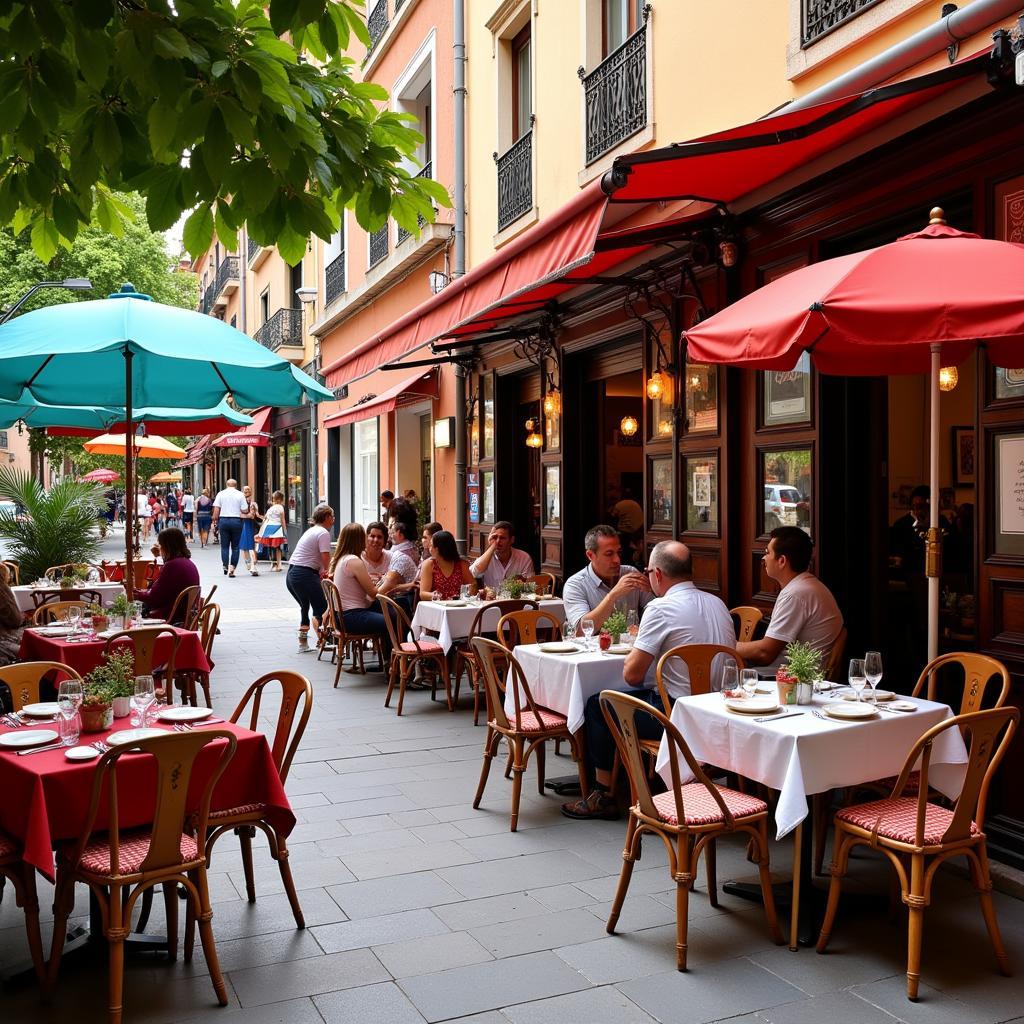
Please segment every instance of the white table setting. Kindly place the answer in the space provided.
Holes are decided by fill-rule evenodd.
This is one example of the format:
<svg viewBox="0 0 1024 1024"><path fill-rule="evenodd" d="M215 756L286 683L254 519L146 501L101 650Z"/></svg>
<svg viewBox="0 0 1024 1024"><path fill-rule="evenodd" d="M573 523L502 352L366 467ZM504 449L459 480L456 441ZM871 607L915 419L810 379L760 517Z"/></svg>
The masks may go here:
<svg viewBox="0 0 1024 1024"><path fill-rule="evenodd" d="M433 633L447 655L455 642L468 636L474 620L481 607L486 607L489 602L479 602L472 599L458 599L446 601L419 601L411 622L413 635L417 638ZM560 624L564 621L564 603L559 597L536 600L539 610L550 613ZM494 632L500 617L496 605L492 612L485 613L482 622L482 632ZM535 600L525 594L524 600Z"/></svg>
<svg viewBox="0 0 1024 1024"><path fill-rule="evenodd" d="M33 612L37 606L33 595L54 595L54 600L62 600L60 587L54 585L40 586L28 584L10 587L20 610L24 612ZM76 585L75 589L82 590L94 591L100 596L102 607L109 607L117 596L125 593L123 585L119 582L88 582Z"/></svg>

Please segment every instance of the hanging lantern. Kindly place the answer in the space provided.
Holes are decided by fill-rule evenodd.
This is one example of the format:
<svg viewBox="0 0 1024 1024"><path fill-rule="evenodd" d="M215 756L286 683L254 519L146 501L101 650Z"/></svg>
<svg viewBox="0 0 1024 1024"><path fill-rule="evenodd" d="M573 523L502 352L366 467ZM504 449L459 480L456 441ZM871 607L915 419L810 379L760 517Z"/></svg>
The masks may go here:
<svg viewBox="0 0 1024 1024"><path fill-rule="evenodd" d="M638 421L632 415L626 415L620 422L620 430L623 435L627 437L632 437L637 433L638 427Z"/></svg>
<svg viewBox="0 0 1024 1024"><path fill-rule="evenodd" d="M944 392L949 392L956 388L958 381L958 372L956 367L951 366L949 367L941 367L939 371L938 382L939 389Z"/></svg>
<svg viewBox="0 0 1024 1024"><path fill-rule="evenodd" d="M560 410L559 392L556 389L548 392L545 396L543 404L543 410L546 415L551 416L558 414Z"/></svg>
<svg viewBox="0 0 1024 1024"><path fill-rule="evenodd" d="M530 419L525 422L525 427L528 432L525 441L527 446L534 449L540 449L543 445L543 435L537 431L537 421Z"/></svg>
<svg viewBox="0 0 1024 1024"><path fill-rule="evenodd" d="M661 421L659 424L658 431L659 435L664 436L670 436L672 433L672 425L671 421L666 419Z"/></svg>
<svg viewBox="0 0 1024 1024"><path fill-rule="evenodd" d="M656 371L647 382L646 389L647 397L652 401L660 399L664 395L665 389L665 383L663 375L660 371Z"/></svg>

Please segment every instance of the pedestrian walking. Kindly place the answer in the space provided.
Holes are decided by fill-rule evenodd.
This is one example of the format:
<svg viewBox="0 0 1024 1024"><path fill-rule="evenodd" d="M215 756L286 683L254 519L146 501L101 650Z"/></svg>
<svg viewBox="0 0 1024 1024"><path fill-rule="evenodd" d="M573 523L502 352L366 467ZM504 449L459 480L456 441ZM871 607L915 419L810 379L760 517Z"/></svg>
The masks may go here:
<svg viewBox="0 0 1024 1024"><path fill-rule="evenodd" d="M200 535L201 547L207 546L212 522L213 500L210 496L209 488L204 487L196 499L195 506L196 526Z"/></svg>
<svg viewBox="0 0 1024 1024"><path fill-rule="evenodd" d="M239 547L243 560L246 564L252 576L258 576L255 548L255 535L256 527L260 519L258 504L253 500L251 486L245 485L242 490L245 502L242 508L242 528Z"/></svg>
<svg viewBox="0 0 1024 1024"><path fill-rule="evenodd" d="M221 554L224 575L234 579L240 553L239 544L242 536L243 510L249 506L241 490L238 490L236 479L229 479L225 488L218 492L213 502L212 523L215 534L219 534Z"/></svg>
<svg viewBox="0 0 1024 1024"><path fill-rule="evenodd" d="M331 556L331 528L334 522L334 512L330 506L320 506L313 511L313 524L300 538L290 558L289 567L286 577L286 586L300 607L301 618L298 634L300 642L307 642L311 621L310 613L312 610L312 624L319 642L320 623L327 606L320 579L326 576Z"/></svg>
<svg viewBox="0 0 1024 1024"><path fill-rule="evenodd" d="M284 505L284 493L280 490L273 492L272 503L266 511L263 520L255 541L267 551L273 551L275 558L275 564L271 566L271 571L282 572L282 550L287 540L284 525L285 510Z"/></svg>
<svg viewBox="0 0 1024 1024"><path fill-rule="evenodd" d="M181 503L182 507L182 520L183 530L189 540L194 540L193 527L195 508L195 500L190 487L186 487L183 494Z"/></svg>

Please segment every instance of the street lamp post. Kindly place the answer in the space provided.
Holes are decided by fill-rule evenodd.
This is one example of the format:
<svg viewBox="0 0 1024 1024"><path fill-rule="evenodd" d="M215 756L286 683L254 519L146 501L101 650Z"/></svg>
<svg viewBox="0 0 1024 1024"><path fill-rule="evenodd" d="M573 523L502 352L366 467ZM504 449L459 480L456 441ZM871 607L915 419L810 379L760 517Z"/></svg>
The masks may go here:
<svg viewBox="0 0 1024 1024"><path fill-rule="evenodd" d="M4 308L0 313L0 324L8 322L30 297L38 291L45 288L61 288L71 290L92 290L91 280L84 278L70 278L59 281L46 281L35 284L16 301L12 306Z"/></svg>
<svg viewBox="0 0 1024 1024"><path fill-rule="evenodd" d="M318 426L318 403L311 399L309 403L310 407L309 451L309 509L311 514L317 503L319 492L318 446L317 442ZM306 285L295 290L295 294L301 303L304 314L304 334L310 334L309 330L315 319L315 307L318 291L316 287ZM313 368L315 373L319 371L318 360L318 339L313 336Z"/></svg>

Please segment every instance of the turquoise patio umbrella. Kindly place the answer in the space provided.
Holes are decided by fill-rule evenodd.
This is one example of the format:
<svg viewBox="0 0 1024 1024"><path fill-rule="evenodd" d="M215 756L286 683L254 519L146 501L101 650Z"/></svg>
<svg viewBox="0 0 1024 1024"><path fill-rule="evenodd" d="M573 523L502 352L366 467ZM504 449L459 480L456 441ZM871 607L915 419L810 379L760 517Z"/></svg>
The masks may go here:
<svg viewBox="0 0 1024 1024"><path fill-rule="evenodd" d="M21 401L27 392L35 402L52 406L95 406L123 408L125 423L135 423L135 410L145 406L192 410L213 407L230 395L240 407L295 406L305 398L315 401L334 398L332 393L283 358L234 328L206 314L160 304L126 284L107 299L58 304L37 309L0 325L0 400ZM126 531L126 588L131 596L132 516ZM132 460L126 460L126 492L133 495Z"/></svg>

